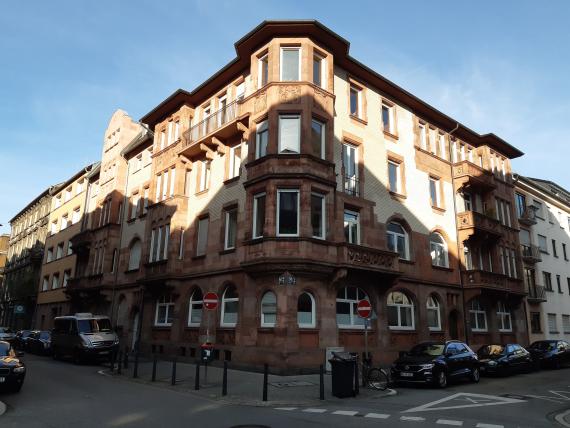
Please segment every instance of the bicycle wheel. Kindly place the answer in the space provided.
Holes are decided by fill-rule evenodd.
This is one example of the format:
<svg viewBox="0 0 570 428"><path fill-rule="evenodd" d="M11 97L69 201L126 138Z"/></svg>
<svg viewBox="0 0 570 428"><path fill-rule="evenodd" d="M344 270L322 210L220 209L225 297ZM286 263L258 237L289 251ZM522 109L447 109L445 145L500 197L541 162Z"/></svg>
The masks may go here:
<svg viewBox="0 0 570 428"><path fill-rule="evenodd" d="M367 382L369 387L378 390L386 390L388 385L388 378L386 374L383 370L376 368L370 368L367 373Z"/></svg>

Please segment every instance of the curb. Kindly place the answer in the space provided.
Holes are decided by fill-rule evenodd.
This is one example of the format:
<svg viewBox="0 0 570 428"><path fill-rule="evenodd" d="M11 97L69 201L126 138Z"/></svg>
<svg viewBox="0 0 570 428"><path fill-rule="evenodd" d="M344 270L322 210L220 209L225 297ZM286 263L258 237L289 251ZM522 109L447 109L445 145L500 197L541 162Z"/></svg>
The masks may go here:
<svg viewBox="0 0 570 428"><path fill-rule="evenodd" d="M6 412L7 408L7 407L1 400L0 403L0 416L1 416Z"/></svg>

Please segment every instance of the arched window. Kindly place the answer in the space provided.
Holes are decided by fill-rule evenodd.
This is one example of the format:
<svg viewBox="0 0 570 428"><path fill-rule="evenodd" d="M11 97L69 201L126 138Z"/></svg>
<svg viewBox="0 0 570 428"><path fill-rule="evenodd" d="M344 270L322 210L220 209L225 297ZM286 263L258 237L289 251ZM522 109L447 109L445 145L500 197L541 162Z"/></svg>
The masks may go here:
<svg viewBox="0 0 570 428"><path fill-rule="evenodd" d="M430 234L430 251L432 263L433 266L445 267L449 267L447 246L445 241L442 236L438 233L435 232Z"/></svg>
<svg viewBox="0 0 570 428"><path fill-rule="evenodd" d="M261 327L274 327L276 323L277 309L277 302L275 293L268 291L263 296L261 300Z"/></svg>
<svg viewBox="0 0 570 428"><path fill-rule="evenodd" d="M508 332L512 331L512 320L510 311L502 301L497 302L497 315L498 321L499 331L504 332Z"/></svg>
<svg viewBox="0 0 570 428"><path fill-rule="evenodd" d="M346 287L338 291L336 302L336 312L337 326L340 328L364 328L364 319L359 317L357 311L357 305L360 300L369 300L368 296L362 289L355 287Z"/></svg>
<svg viewBox="0 0 570 428"><path fill-rule="evenodd" d="M427 317L429 330L433 331L437 331L441 330L441 318L440 305L438 299L433 295L428 297L426 306L427 310Z"/></svg>
<svg viewBox="0 0 570 428"><path fill-rule="evenodd" d="M316 324L316 315L315 302L314 298L311 293L307 292L303 292L298 299L297 314L298 326L301 328L315 328Z"/></svg>
<svg viewBox="0 0 570 428"><path fill-rule="evenodd" d="M167 295L161 297L157 300L155 316L155 326L171 326L172 324L174 308L174 303L171 296Z"/></svg>
<svg viewBox="0 0 570 428"><path fill-rule="evenodd" d="M485 310L478 300L475 299L470 302L469 310L471 327L471 331L487 331L487 327L486 312Z"/></svg>
<svg viewBox="0 0 570 428"><path fill-rule="evenodd" d="M237 323L238 319L238 313L239 299L235 285L229 285L225 290L222 296L221 315L221 327L235 327Z"/></svg>
<svg viewBox="0 0 570 428"><path fill-rule="evenodd" d="M190 327L196 327L200 326L202 318L203 304L203 296L202 292L200 288L196 288L190 297L189 306L188 321L187 325Z"/></svg>
<svg viewBox="0 0 570 428"><path fill-rule="evenodd" d="M141 256L141 252L142 248L140 239L135 239L131 244L129 250L129 259L128 270L135 270L139 268L140 264Z"/></svg>
<svg viewBox="0 0 570 428"><path fill-rule="evenodd" d="M111 271L111 273L114 273L117 267L118 259L118 250L115 248L113 251Z"/></svg>
<svg viewBox="0 0 570 428"><path fill-rule="evenodd" d="M401 330L412 330L415 328L414 315L414 305L407 295L398 291L389 293L387 300L388 314L388 323L390 329Z"/></svg>
<svg viewBox="0 0 570 428"><path fill-rule="evenodd" d="M387 246L390 251L393 251L398 253L401 259L409 259L409 253L408 236L406 231L400 224L395 222L390 222L387 227Z"/></svg>

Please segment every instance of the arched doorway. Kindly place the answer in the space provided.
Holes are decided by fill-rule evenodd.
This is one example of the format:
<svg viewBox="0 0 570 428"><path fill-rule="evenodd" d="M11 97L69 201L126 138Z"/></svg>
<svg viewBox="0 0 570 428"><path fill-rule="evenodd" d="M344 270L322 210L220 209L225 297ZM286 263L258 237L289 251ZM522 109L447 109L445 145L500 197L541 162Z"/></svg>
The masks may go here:
<svg viewBox="0 0 570 428"><path fill-rule="evenodd" d="M459 315L458 311L454 310L450 312L449 317L449 334L451 339L455 340L459 339Z"/></svg>

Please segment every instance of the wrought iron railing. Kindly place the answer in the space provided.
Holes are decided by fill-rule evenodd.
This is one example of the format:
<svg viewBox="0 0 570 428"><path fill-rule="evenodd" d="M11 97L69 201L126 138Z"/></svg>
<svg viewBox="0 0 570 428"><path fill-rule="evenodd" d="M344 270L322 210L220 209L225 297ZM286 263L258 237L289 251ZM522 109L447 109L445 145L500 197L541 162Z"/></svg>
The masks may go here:
<svg viewBox="0 0 570 428"><path fill-rule="evenodd" d="M538 285L535 284L528 287L528 298L529 300L538 301L546 301L546 291L544 286Z"/></svg>
<svg viewBox="0 0 570 428"><path fill-rule="evenodd" d="M240 103L237 100L230 103L212 114L190 128L186 133L186 139L189 145L190 144L199 140L220 128L238 117Z"/></svg>
<svg viewBox="0 0 570 428"><path fill-rule="evenodd" d="M345 175L343 179L343 189L344 193L346 193L352 196L360 196L360 181L357 176L347 176Z"/></svg>
<svg viewBox="0 0 570 428"><path fill-rule="evenodd" d="M534 245L529 245L521 244L522 257L528 260L532 260L541 261L541 256L540 251L538 246Z"/></svg>
<svg viewBox="0 0 570 428"><path fill-rule="evenodd" d="M522 213L519 212L519 222L524 223L531 224L535 224L536 222L536 207L532 205L526 207Z"/></svg>

